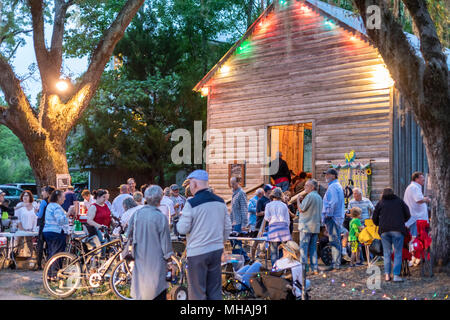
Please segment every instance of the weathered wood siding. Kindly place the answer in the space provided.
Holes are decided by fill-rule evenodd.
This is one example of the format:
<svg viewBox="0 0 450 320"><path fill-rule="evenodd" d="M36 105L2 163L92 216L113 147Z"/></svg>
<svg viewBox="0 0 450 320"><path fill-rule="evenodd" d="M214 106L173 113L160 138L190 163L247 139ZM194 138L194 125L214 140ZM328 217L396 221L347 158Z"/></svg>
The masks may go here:
<svg viewBox="0 0 450 320"><path fill-rule="evenodd" d="M373 189L372 198L378 198L383 187L389 185L390 97L390 91L387 85L377 83L374 74L375 67L384 64L376 49L360 38L350 39L352 34L340 27L331 28L325 25L326 17L316 12L305 14L300 8L300 2L290 1L288 7L277 7L268 15L265 27L257 27L249 39L250 45L240 53L233 54L226 63L231 69L227 74L219 72L209 81L208 114L208 129L221 129L224 135L227 128L264 129L276 125L313 122L313 174L324 185L324 178L321 172L327 168L330 161L334 163L344 163L344 154L354 149L358 160L365 163L373 158ZM212 186L217 193L225 198L232 196L227 181L228 164L208 164L208 169ZM247 187L262 183L264 179L260 165L247 163ZM262 157L267 150L267 141L258 144L250 143L249 149ZM234 146L226 146L226 153L241 152L245 149L244 142L239 142Z"/></svg>

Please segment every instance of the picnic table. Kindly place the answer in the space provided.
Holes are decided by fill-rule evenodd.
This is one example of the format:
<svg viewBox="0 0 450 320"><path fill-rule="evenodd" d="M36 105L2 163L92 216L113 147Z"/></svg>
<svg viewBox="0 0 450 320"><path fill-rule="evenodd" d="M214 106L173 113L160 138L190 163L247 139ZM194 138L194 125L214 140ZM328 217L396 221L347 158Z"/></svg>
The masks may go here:
<svg viewBox="0 0 450 320"><path fill-rule="evenodd" d="M4 232L0 233L0 237L8 238L7 239L7 241L6 250L1 253L4 255L3 259L8 259L12 260L16 265L17 263L15 257L15 251L14 253L15 245L15 241L17 237L37 237L39 232L35 232L23 231L20 230L14 233L10 232Z"/></svg>

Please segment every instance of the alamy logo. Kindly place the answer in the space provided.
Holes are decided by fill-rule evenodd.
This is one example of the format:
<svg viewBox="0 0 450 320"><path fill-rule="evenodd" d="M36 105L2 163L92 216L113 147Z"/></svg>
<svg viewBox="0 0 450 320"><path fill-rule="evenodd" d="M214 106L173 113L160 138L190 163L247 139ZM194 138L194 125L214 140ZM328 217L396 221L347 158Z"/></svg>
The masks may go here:
<svg viewBox="0 0 450 320"><path fill-rule="evenodd" d="M266 152L268 129L236 128L212 129L206 130L203 134L202 125L202 121L194 121L194 133L192 138L191 132L186 129L177 129L172 132L171 136L171 140L178 143L174 146L171 152L171 159L174 164L222 164L231 163L235 161L244 161L248 164L254 164L261 165L264 174L274 175L278 170L279 166L279 161L275 160L271 162L269 157ZM278 130L271 129L271 145L274 150L279 150L279 135ZM202 148L205 141L206 147Z"/></svg>
<svg viewBox="0 0 450 320"><path fill-rule="evenodd" d="M381 271L379 267L375 265L371 265L371 266L367 268L366 272L369 276L370 275L367 279L366 284L368 289L372 290L381 289Z"/></svg>
<svg viewBox="0 0 450 320"><path fill-rule="evenodd" d="M366 28L371 30L374 29L381 29L381 10L379 6L375 5L371 5L367 7L366 12L367 15Z"/></svg>

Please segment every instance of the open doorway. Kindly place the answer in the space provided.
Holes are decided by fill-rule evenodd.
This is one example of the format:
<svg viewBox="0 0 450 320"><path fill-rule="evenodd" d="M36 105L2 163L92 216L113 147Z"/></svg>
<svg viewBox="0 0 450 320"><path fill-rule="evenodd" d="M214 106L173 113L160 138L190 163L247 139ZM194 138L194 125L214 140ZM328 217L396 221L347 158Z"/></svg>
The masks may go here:
<svg viewBox="0 0 450 320"><path fill-rule="evenodd" d="M269 153L271 161L275 159L278 151L282 153L282 157L286 162L293 178L303 172L308 174L312 174L312 123L296 123L298 124L293 124L274 126L269 127Z"/></svg>

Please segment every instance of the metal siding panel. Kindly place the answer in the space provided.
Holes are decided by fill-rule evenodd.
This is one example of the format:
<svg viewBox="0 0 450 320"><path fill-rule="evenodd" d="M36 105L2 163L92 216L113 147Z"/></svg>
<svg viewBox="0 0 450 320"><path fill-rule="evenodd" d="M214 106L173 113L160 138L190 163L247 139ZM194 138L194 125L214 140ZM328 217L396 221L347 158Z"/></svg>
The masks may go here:
<svg viewBox="0 0 450 320"><path fill-rule="evenodd" d="M399 132L398 109L398 92L395 88L394 92L393 107L393 151L393 166L392 164L393 170L393 188L395 193L399 195L399 185L400 181L399 168L399 159L400 159L399 155L400 151L399 146Z"/></svg>
<svg viewBox="0 0 450 320"><path fill-rule="evenodd" d="M410 143L411 149L411 170L413 171L420 170L418 161L419 157L417 145L418 141L417 132L417 125L413 116L411 115L410 119L411 123L411 145Z"/></svg>

